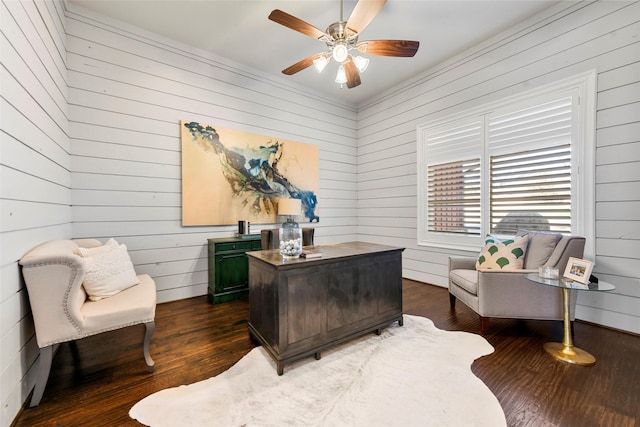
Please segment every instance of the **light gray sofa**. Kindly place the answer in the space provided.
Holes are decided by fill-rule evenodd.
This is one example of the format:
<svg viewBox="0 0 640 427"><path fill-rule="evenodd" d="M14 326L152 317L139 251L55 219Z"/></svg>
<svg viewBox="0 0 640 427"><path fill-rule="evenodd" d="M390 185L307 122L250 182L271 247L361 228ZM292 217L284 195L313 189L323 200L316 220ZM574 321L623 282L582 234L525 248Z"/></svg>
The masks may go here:
<svg viewBox="0 0 640 427"><path fill-rule="evenodd" d="M30 403L31 407L37 406L42 398L51 366L54 346L60 343L79 339L104 332L143 323L146 327L143 348L144 357L149 371L154 371L154 362L150 355L149 348L155 325L156 289L153 279L147 274L138 275L139 284L128 288L112 296L96 301L90 301L83 286L83 280L85 273L85 261L78 253L78 247L93 248L103 245L100 241L92 239L76 240L58 240L46 242L32 249L19 261L26 284L34 320L36 337L40 352L39 370L33 395Z"/></svg>
<svg viewBox="0 0 640 427"><path fill-rule="evenodd" d="M586 239L582 237L556 234L556 242L554 247L549 247L552 233L536 232L529 232L529 241L522 270L509 271L475 270L477 257L449 257L449 283L450 305L454 310L457 298L479 315L481 333L485 335L488 331L490 318L509 318L551 320L563 320L563 306L561 290L555 287L538 284L525 279L526 274L538 272L538 267L545 266L558 268L561 277L570 257L582 258ZM571 296L570 306L571 310L571 321L575 317L576 291Z"/></svg>

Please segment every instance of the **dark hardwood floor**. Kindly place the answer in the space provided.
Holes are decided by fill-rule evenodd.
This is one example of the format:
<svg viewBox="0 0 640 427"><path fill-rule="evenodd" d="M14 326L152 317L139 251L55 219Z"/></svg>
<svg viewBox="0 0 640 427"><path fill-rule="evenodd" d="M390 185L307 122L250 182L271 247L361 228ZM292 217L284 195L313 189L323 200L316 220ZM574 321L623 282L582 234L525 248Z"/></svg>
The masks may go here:
<svg viewBox="0 0 640 427"><path fill-rule="evenodd" d="M25 409L14 422L15 426L131 426L141 425L129 418L128 411L138 400L161 389L196 382L222 373L254 347L247 332L248 304L246 300L214 305L207 304L206 296L157 305L156 330L151 349L156 365L155 373L147 373L142 354L143 325L82 339L73 345L63 344L56 355L47 387L39 407ZM496 351L474 362L472 370L495 394L503 407L509 426L617 426L640 426L640 337L580 322L575 323L575 344L597 357L597 365L590 367L575 366L556 361L546 354L542 347L552 334L552 322L493 319L486 337ZM479 333L478 317L460 301L454 311L450 310L447 289L404 280L404 313L431 318L440 329Z"/></svg>

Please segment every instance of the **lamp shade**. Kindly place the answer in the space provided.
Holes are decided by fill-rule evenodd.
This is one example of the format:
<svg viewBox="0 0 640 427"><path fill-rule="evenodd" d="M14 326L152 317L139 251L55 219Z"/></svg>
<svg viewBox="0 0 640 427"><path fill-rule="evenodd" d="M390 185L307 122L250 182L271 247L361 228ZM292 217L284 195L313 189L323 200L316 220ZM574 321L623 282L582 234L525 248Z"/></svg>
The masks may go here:
<svg viewBox="0 0 640 427"><path fill-rule="evenodd" d="M329 64L330 60L328 56L327 55L323 55L313 60L313 64L315 68L318 73L321 73L328 64Z"/></svg>
<svg viewBox="0 0 640 427"><path fill-rule="evenodd" d="M360 73L363 73L366 69L367 68L369 63L369 59L366 58L361 56L357 56L353 58L353 60Z"/></svg>
<svg viewBox="0 0 640 427"><path fill-rule="evenodd" d="M344 68L344 66L340 65L337 71L335 82L341 84L347 83L347 79L346 72Z"/></svg>
<svg viewBox="0 0 640 427"><path fill-rule="evenodd" d="M294 216L300 215L301 211L301 199L292 199L279 199L278 204L278 215L287 215Z"/></svg>

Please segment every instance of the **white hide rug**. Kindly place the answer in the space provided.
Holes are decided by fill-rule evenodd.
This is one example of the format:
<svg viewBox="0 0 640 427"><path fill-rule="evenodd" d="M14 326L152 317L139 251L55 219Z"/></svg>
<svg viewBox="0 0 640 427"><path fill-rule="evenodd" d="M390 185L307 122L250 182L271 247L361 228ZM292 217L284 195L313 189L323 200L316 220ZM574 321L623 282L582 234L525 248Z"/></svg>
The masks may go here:
<svg viewBox="0 0 640 427"><path fill-rule="evenodd" d="M147 397L132 407L128 415L144 424L155 427L168 426L271 426L275 427L292 426L506 426L505 415L497 399L483 382L474 375L470 368L475 359L493 352L492 346L481 336L463 332L449 332L437 329L429 319L404 314L404 327L394 323L383 330L381 335L370 334L324 351L320 361L311 356L284 366L284 376L278 376L273 361L262 347L255 348L228 370L217 376L194 384L162 390Z"/></svg>

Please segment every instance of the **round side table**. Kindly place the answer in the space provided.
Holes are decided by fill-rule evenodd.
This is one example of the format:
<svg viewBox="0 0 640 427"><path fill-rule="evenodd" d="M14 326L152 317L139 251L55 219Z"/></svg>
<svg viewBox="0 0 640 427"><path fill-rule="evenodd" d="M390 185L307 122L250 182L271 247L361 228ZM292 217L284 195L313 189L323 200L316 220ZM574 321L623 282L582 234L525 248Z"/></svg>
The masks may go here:
<svg viewBox="0 0 640 427"><path fill-rule="evenodd" d="M550 279L541 277L537 274L527 274L526 279L538 284L556 287L561 289L563 298L563 320L564 330L562 343L554 342L548 342L544 344L545 351L558 360L574 364L588 366L595 364L596 360L594 356L584 350L574 346L570 329L570 294L571 290L587 291L610 291L615 289L615 286L609 283L601 281L597 283L590 283L583 284L567 279Z"/></svg>

